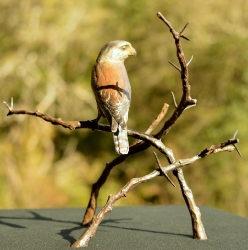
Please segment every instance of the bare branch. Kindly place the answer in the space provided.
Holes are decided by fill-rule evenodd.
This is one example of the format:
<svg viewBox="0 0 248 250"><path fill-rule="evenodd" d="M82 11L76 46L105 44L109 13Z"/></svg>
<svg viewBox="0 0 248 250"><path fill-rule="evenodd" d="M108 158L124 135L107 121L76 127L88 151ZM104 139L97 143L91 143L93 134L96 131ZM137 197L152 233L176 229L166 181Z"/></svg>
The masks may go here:
<svg viewBox="0 0 248 250"><path fill-rule="evenodd" d="M190 86L188 80L188 70L186 61L180 42L180 37L179 33L174 30L170 22L159 12L157 16L166 24L174 38L176 47L178 60L181 68L182 69L178 68L181 74L181 78L183 90L181 100L179 104L171 116L164 124L160 131L154 135L154 138L161 139L169 132L171 128L176 122L186 108L196 105L197 100L191 98L190 93ZM96 183L93 184L90 198L84 217L82 224L85 225L89 223L92 219L96 208L96 202L100 189L105 182L110 172L113 168L127 159L131 155L142 151L146 149L151 146L145 139L144 142L139 141L137 144L131 146L127 155L123 156L119 156L106 165L106 166ZM171 151L170 157L167 157L169 163L174 163L174 156ZM167 150L160 150L160 152L164 152Z"/></svg>
<svg viewBox="0 0 248 250"><path fill-rule="evenodd" d="M163 16L161 12L158 12L157 15L163 22L167 25L171 32L175 31L174 30L170 22Z"/></svg>
<svg viewBox="0 0 248 250"><path fill-rule="evenodd" d="M183 94L182 95L181 100L178 106L175 110L171 117L165 122L163 128L154 136L157 138L161 138L167 134L170 130L170 129L175 123L181 115L186 108L190 107L195 106L197 101L196 99L192 99L190 95L190 87L188 79L189 79L188 68L188 67L182 48L180 41L180 37L182 37L182 33L186 28L188 24L189 23L186 24L180 33L176 32L169 21L159 12L158 11L157 16L169 27L171 34L172 34L175 41L176 48L178 60L180 64L180 68L178 68L175 64L170 62L171 65L181 72L181 78L183 90Z"/></svg>
<svg viewBox="0 0 248 250"><path fill-rule="evenodd" d="M183 159L178 160L171 164L165 167L161 167L161 169L163 172L165 174L178 168L180 168L184 166L189 165L200 159L205 157L211 154L214 154L222 152L231 152L235 150L234 144L238 143L238 139L230 139L218 145L213 145L201 151L199 154L192 157L191 158Z"/></svg>
<svg viewBox="0 0 248 250"><path fill-rule="evenodd" d="M115 194L109 195L106 205L102 208L98 214L94 217L92 222L88 229L83 233L77 241L72 244L72 247L75 248L81 247L85 247L87 246L90 239L90 238L94 236L99 225L108 213L112 211L114 203L118 200L124 197L126 197L127 193L141 183L145 182L154 178L160 175L159 171L156 170L151 173L145 176L138 178L134 178L129 181L120 191Z"/></svg>
<svg viewBox="0 0 248 250"><path fill-rule="evenodd" d="M199 157L202 158L203 158L209 155L209 154L213 154L226 151L232 152L231 151L235 150L235 149L234 145L240 141L237 139L229 139L229 140L221 144L216 146L214 145L210 146L210 147L205 149L198 154Z"/></svg>
<svg viewBox="0 0 248 250"><path fill-rule="evenodd" d="M188 186L184 177L183 172L181 168L178 168L172 172L175 175L179 182L182 194L187 206L190 213L192 224L193 238L195 239L202 240L206 240L207 238L203 224L201 220L201 214L199 209L196 205L194 200L192 191L191 190Z"/></svg>
<svg viewBox="0 0 248 250"><path fill-rule="evenodd" d="M164 103L163 107L159 114L156 118L151 124L148 128L145 133L149 135L151 134L162 120L165 116L168 110L169 106L168 104ZM133 146L141 142L141 140L135 140L132 145Z"/></svg>
<svg viewBox="0 0 248 250"><path fill-rule="evenodd" d="M161 175L162 170L163 175L167 178L172 185L174 185L172 181L168 177L167 173L176 169L190 164L202 158L211 154L216 153L227 151L232 151L235 149L232 144L239 143L237 139L233 140L231 139L218 145L213 145L203 150L197 155L187 159L181 159L174 162L174 163L164 167L162 167L155 153L154 153L159 169L154 171L148 175L138 178L134 178L129 181L122 189L115 194L109 196L106 204L94 218L91 224L79 238L77 241L72 244L73 248L83 247L87 246L90 239L94 236L96 232L98 227L107 214L111 212L113 208L115 202L120 199L127 196L127 193L140 184ZM189 206L193 215L192 220L193 229L194 233L194 238L203 239L207 238L203 225L201 221L201 215L199 209L195 204L192 198L188 200L192 203ZM184 180L183 173L180 168L180 171L178 177L185 186L187 184ZM192 193L187 186L188 195L192 196Z"/></svg>
<svg viewBox="0 0 248 250"><path fill-rule="evenodd" d="M108 125L99 124L95 123L95 120L81 121L64 121L60 118L54 118L50 116L45 114L38 110L36 111L13 109L13 98L11 101L11 106L10 106L5 102L3 102L7 107L9 111L7 115L7 116L14 115L21 115L19 114L26 115L35 116L40 118L44 120L45 121L52 123L54 125L58 125L62 126L71 130L82 128L88 128L94 130L96 129L108 132L110 132L110 128L109 125Z"/></svg>
<svg viewBox="0 0 248 250"><path fill-rule="evenodd" d="M162 120L164 118L168 111L169 105L165 103L164 103L163 107L156 119L154 120L146 131L145 133L147 134L151 134Z"/></svg>
<svg viewBox="0 0 248 250"><path fill-rule="evenodd" d="M163 143L158 139L148 134L133 130L128 129L128 135L134 138L139 139L130 148L128 155L121 155L116 158L111 162L107 164L104 170L102 175L96 183L92 187L91 198L88 205L87 211L85 215L82 223L83 225L87 224L92 220L96 206L96 200L98 196L99 190L106 180L112 168L117 165L123 162L129 156L138 152L142 151L146 149L152 145L156 148L161 152L166 155L171 162L174 158L173 153L169 148L165 147ZM64 121L60 118L54 118L45 114L38 110L36 111L21 110L13 109L13 99L10 107L5 101L4 103L7 107L9 111L8 115L15 115L22 114L34 116L38 117L42 119L55 125L59 125L71 130L85 128L107 132L111 132L109 125L101 124L97 123L97 119L93 120L83 121ZM150 133L154 130L164 117L168 110L169 104L164 104L163 108L156 119L152 123L146 132Z"/></svg>
<svg viewBox="0 0 248 250"><path fill-rule="evenodd" d="M108 125L101 124L97 123L98 119L85 121L64 121L60 118L54 118L50 116L44 114L38 110L34 112L33 111L21 110L17 110L11 109L9 108L9 114L7 115L19 114L23 114L35 116L39 117L46 121L51 123L54 125L60 125L66 128L68 128L72 130L75 129L84 128L88 128L94 130L104 131L107 132L111 132L110 126ZM153 146L168 157L168 159L173 159L174 157L172 152L169 148L165 147L163 143L158 139L148 134L134 130L130 129L128 129L128 135L139 140L141 140L148 143L148 144ZM160 119L164 118L163 117L166 113L168 106L164 105L164 106L160 114L156 120L151 125L149 131L152 131L158 123ZM8 105L6 106L9 107Z"/></svg>
<svg viewBox="0 0 248 250"><path fill-rule="evenodd" d="M196 207L191 190L187 186L181 167L192 163L199 159L207 156L210 154L226 151L232 151L235 149L241 155L236 145L239 141L235 139L236 132L233 139L229 139L227 144L221 144L217 146L212 146L202 151L197 155L188 159L175 160L173 152L160 141L169 131L179 118L185 109L189 108L196 105L197 100L191 98L189 81L188 66L193 58L193 55L187 64L179 38L190 39L182 35L189 23L186 24L180 33L176 32L169 21L168 22L160 12L157 15L168 27L175 41L176 48L176 52L180 67L171 62L168 62L179 71L181 75L181 82L183 91L179 105L176 104L174 94L172 94L176 109L171 116L163 125L159 132L152 136L149 134L155 129L167 112L168 106L159 115L155 121L151 124L145 134L128 128L128 135L137 139L130 149L128 155L121 155L117 157L109 163L108 162L102 174L96 183L92 187L91 197L83 221L84 226L92 221L90 229L85 232L79 239L79 240L72 245L73 247L86 246L89 240L95 233L99 224L107 213L111 211L115 201L126 196L126 193L139 184L150 179L154 178L159 175L164 175L173 186L174 184L167 174L170 170L177 177L186 203L189 209L192 218L194 238L202 239L206 239L205 231L201 222L199 209ZM122 190L113 196L110 196L106 205L97 216L93 218L96 208L98 194L101 187L105 182L112 168L118 165L131 155L142 151L151 146L156 148L165 155L169 163L167 167L162 167L156 155L155 154L159 169L144 177L132 179ZM9 111L7 115L20 114L30 115L39 117L46 121L56 125L60 125L71 130L76 129L85 128L102 131L110 132L110 125L98 124L98 119L83 121L64 121L60 118L54 118L44 114L39 111L17 110L13 109L13 97L10 106L4 102Z"/></svg>
<svg viewBox="0 0 248 250"><path fill-rule="evenodd" d="M172 115L164 124L163 128L153 137L160 139L168 133L171 127L177 120L185 109L189 106L194 106L197 100L190 98L190 87L188 83L188 73L186 61L181 47L179 39L178 34L173 28L171 24L165 19L161 13L158 13L158 17L165 22L170 29L171 34L172 33L176 43L178 59L181 67L181 76L183 88L183 93L182 98L180 103ZM17 114L24 114L36 116L41 118L46 121L50 122L55 125L60 125L66 128L73 129L88 128L93 130L97 129L98 130L109 132L111 128L107 125L99 124L94 121L96 120L82 121L64 121L60 118L56 119L44 114L39 111L34 112L30 111L22 110L17 110L11 109L7 106L9 109L8 115ZM141 147L146 149L150 145L146 145ZM135 132L133 131L129 135L133 134ZM140 140L143 136L139 136Z"/></svg>

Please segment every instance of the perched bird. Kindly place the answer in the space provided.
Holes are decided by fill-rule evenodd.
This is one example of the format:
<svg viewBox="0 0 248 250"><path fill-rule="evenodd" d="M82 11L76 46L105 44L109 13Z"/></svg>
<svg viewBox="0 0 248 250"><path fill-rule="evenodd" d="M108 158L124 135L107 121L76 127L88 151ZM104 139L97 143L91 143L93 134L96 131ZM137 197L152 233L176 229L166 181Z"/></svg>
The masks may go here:
<svg viewBox="0 0 248 250"><path fill-rule="evenodd" d="M128 115L131 99L131 88L124 62L127 57L133 55L137 55L136 51L128 41L115 40L117 41L112 41L103 46L92 69L91 85L96 99L98 110L98 116L96 120L98 121L101 116L106 118L110 124L114 139L115 149L118 154L127 154L129 150L129 146L127 132L127 127Z"/></svg>

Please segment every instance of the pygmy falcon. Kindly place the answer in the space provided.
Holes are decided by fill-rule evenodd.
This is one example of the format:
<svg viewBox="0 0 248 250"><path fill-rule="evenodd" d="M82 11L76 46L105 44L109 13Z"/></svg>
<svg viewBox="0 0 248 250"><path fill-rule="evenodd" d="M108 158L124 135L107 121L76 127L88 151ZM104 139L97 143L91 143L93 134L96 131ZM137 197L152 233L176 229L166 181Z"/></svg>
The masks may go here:
<svg viewBox="0 0 248 250"><path fill-rule="evenodd" d="M110 124L114 139L115 149L118 154L127 154L129 150L129 146L127 132L127 127L128 115L131 99L131 88L124 62L127 57L133 55L137 55L136 51L128 41L115 40L117 41L112 41L103 46L92 69L91 86L97 103L98 113L97 122L101 116L106 118Z"/></svg>

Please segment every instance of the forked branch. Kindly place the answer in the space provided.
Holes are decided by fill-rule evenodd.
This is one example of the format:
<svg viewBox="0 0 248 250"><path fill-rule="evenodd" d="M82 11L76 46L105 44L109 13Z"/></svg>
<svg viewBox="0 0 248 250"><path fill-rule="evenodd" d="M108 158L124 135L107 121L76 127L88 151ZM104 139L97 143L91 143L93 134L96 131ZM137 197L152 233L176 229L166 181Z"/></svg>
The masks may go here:
<svg viewBox="0 0 248 250"><path fill-rule="evenodd" d="M163 144L161 140L170 130L185 110L196 105L197 100L191 97L190 91L188 67L194 56L187 62L180 42L181 38L189 40L183 33L184 33L189 23L186 24L180 32L176 32L169 21L159 12L157 15L166 25L169 29L174 39L176 48L176 53L178 60L180 66L176 66L174 63L170 62L173 67L180 72L182 89L181 101L177 104L173 93L173 98L175 106L174 112L164 123L161 129L156 134L151 135L152 131L159 125L167 112L168 106L164 105L163 109L155 120L151 124L148 130L144 133L136 130L128 129L128 135L137 139L131 146L127 155L120 155L107 164L100 177L97 182L93 184L91 195L82 224L85 225L91 223L91 225L77 241L72 246L74 247L87 246L89 240L95 233L102 220L112 209L115 202L119 199L126 196L128 192L139 184L154 178L162 174L171 184L175 186L171 179L169 178L168 173L172 171L178 180L182 193L191 215L193 231L193 237L199 239L207 239L205 231L201 221L200 212L194 201L193 195L187 184L183 175L182 167L191 164L195 161L214 153L236 150L241 155L236 145L238 141L235 137L219 145L210 147L203 150L197 155L191 158L186 159L176 160L172 151ZM142 151L146 149L151 146L159 150L167 158L169 165L162 167L156 155L156 158L159 168L148 175L140 178L135 178L129 181L119 192L114 195L110 195L108 200L105 206L95 218L94 215L97 205L97 198L101 187L106 181L111 170L122 162L131 155ZM9 111L7 115L15 115L19 114L36 116L54 125L59 125L71 130L84 128L101 131L110 132L110 126L98 123L98 119L83 121L64 121L60 118L54 118L39 111L19 110L13 108L13 98L10 105L4 102Z"/></svg>
<svg viewBox="0 0 248 250"><path fill-rule="evenodd" d="M201 151L199 154L187 159L181 159L176 161L172 164L162 167L155 153L155 157L159 167L159 169L155 170L151 173L145 176L131 179L122 189L115 194L109 195L108 199L104 207L100 211L93 219L91 224L79 238L79 239L72 244L72 248L86 247L91 238L94 236L100 224L107 214L111 212L113 208L115 202L122 198L127 196L127 193L140 184L161 175L167 175L167 173L174 170L191 164L194 162L211 154L228 151L229 152L235 150L234 144L238 143L238 139L231 139L218 145L213 145ZM192 223L194 235L193 233L193 238L198 238L203 240L207 238L205 232L204 228L201 222L200 213L198 208L193 203L193 207L191 203L192 212L195 216ZM166 178L168 179L168 175Z"/></svg>
<svg viewBox="0 0 248 250"><path fill-rule="evenodd" d="M165 23L169 28L175 41L177 55L180 66L181 82L183 91L181 100L170 117L165 122L159 132L152 136L150 135L151 131L150 129L149 133L144 133L129 129L128 131L128 135L138 139L130 148L128 154L119 156L107 164L102 174L96 183L92 187L91 195L86 213L82 224L88 224L92 220L96 207L96 203L100 188L105 182L111 170L122 162L131 155L142 151L151 146L155 147L167 157L169 163L173 163L175 160L172 150L166 147L161 141L161 140L170 130L182 114L184 110L195 105L196 103L196 99L192 99L190 95L190 86L188 80L188 65L185 58L180 41L180 37L185 38L183 34L188 24L186 24L180 33L176 32L170 23L165 19L161 13L157 13L158 17L165 22ZM42 119L55 125L60 125L71 130L85 128L102 131L110 132L110 127L111 126L97 123L96 120L80 121L64 121L60 118L54 118L42 113L41 111L37 111L17 110L13 108L13 101L11 106L5 103L9 110L8 115L21 114L31 115L42 118ZM157 126L162 119L158 118L157 122L150 124L152 129ZM162 110L160 114L159 117L163 118L163 112Z"/></svg>
<svg viewBox="0 0 248 250"><path fill-rule="evenodd" d="M7 107L9 111L7 115L22 114L30 115L35 116L41 118L46 121L51 123L54 125L60 125L71 130L83 128L108 132L111 132L109 125L101 124L96 122L96 120L80 121L64 121L60 118L54 118L48 115L44 114L38 110L37 111L19 110L13 108L13 99L10 107L5 101L4 103ZM145 133L130 129L128 129L128 135L139 140L135 143L133 147L143 141L149 143L147 144L153 146L168 157L168 159L173 159L173 153L169 148L165 147L163 143L158 139L146 133ZM164 104L163 108L158 116L149 127L148 130L149 133L156 128L159 123L167 112L168 105Z"/></svg>

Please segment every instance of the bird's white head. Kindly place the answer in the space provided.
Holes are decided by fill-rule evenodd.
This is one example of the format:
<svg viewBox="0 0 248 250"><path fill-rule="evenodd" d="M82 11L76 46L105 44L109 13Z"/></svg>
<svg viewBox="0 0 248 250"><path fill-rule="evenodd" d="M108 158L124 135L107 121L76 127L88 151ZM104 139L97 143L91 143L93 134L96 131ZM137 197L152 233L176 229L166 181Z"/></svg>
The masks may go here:
<svg viewBox="0 0 248 250"><path fill-rule="evenodd" d="M103 47L100 52L97 59L98 62L108 61L109 62L123 62L127 57L132 55L136 56L137 54L136 50L132 47L131 43L130 43L126 41L118 40L114 40L116 41L112 41L103 46Z"/></svg>

